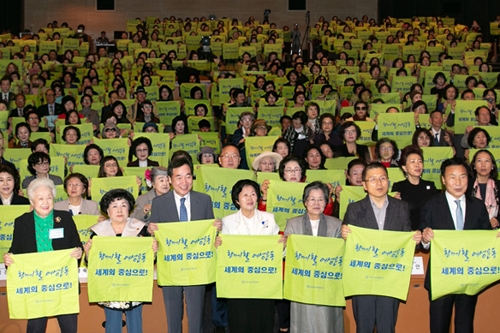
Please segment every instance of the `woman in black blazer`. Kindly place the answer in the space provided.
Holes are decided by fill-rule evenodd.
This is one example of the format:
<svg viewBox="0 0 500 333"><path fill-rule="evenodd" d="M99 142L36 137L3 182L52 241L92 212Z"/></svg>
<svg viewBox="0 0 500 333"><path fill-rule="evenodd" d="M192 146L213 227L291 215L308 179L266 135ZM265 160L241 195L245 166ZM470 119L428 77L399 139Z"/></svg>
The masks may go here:
<svg viewBox="0 0 500 333"><path fill-rule="evenodd" d="M10 250L3 257L6 268L13 264L12 254L22 254L39 252L39 247L43 248L43 251L70 249L75 249L71 252L70 256L75 259L75 266L82 255L82 246L77 229L70 213L62 211L57 211L53 210L53 199L56 193L55 187L52 181L47 178L40 178L32 181L28 188L28 194L33 211L23 214L15 220L12 244ZM67 315L56 316L60 325L62 333L77 333L77 314L69 314ZM28 319L27 332L38 332L45 331L47 323L47 317ZM52 215L53 223L47 233L49 239L41 244L37 244L36 235L36 228L43 230L46 227L43 220L51 217ZM49 234L51 229L63 229L63 232L58 233L61 237L54 237L50 238Z"/></svg>
<svg viewBox="0 0 500 333"><path fill-rule="evenodd" d="M500 220L499 212L500 202L500 182L497 178L498 174L496 162L492 153L485 149L483 149L476 152L473 157L470 165L471 167L472 179L469 179L467 193L472 196L482 200L485 204L488 212L491 226L494 230L500 227L499 219Z"/></svg>
<svg viewBox="0 0 500 333"><path fill-rule="evenodd" d="M19 191L20 187L20 178L17 170L12 168L5 164L0 164L0 205L29 205L29 200L24 197L17 195Z"/></svg>

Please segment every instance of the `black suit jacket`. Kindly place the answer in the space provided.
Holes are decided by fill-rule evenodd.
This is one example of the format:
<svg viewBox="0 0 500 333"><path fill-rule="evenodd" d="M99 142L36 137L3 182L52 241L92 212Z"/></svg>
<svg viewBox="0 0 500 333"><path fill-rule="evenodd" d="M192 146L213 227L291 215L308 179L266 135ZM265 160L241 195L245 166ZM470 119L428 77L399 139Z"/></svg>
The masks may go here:
<svg viewBox="0 0 500 333"><path fill-rule="evenodd" d="M29 205L30 203L28 199L24 197L18 195L14 193L14 194L11 201L11 205ZM3 205L2 201L0 199L0 205Z"/></svg>
<svg viewBox="0 0 500 333"><path fill-rule="evenodd" d="M344 218L343 223L365 228L374 229L378 229L378 226L374 212L368 195L365 198L357 202L351 203L347 208ZM386 217L384 223L384 230L397 231L411 231L411 223L408 204L404 201L398 200L388 196L388 206L386 212Z"/></svg>
<svg viewBox="0 0 500 333"><path fill-rule="evenodd" d="M424 206L421 213L421 219L420 230L423 230L428 227L437 230L455 230L455 226L446 197L445 193L441 193L432 197ZM474 197L466 196L466 207L464 225L464 230L490 230L491 226L488 213L485 206L484 202ZM426 274L424 286L431 294L430 281L430 258Z"/></svg>
<svg viewBox="0 0 500 333"><path fill-rule="evenodd" d="M48 116L49 114L48 108L48 104L42 104L38 109L38 114L40 117ZM55 111L54 115L58 115L64 113L64 107L57 103L55 103Z"/></svg>
<svg viewBox="0 0 500 333"><path fill-rule="evenodd" d="M9 118L14 117L20 117L18 113L18 108L15 108L11 110L9 116ZM24 107L23 109L23 115L24 113ZM21 117L24 118L24 117L25 116Z"/></svg>
<svg viewBox="0 0 500 333"><path fill-rule="evenodd" d="M15 220L14 225L13 239L9 252L16 254L34 253L37 252L37 248L35 232L34 212L30 212L22 215ZM69 249L79 247L83 249L77 229L70 213L68 212L54 210L54 228L64 228L64 237L62 238L52 240L52 246L54 250L58 250Z"/></svg>
<svg viewBox="0 0 500 333"><path fill-rule="evenodd" d="M146 165L149 167L154 167L159 166L159 163L155 161L148 159L147 160L148 164ZM134 160L136 161L128 162L127 167L139 167L139 161L138 159Z"/></svg>

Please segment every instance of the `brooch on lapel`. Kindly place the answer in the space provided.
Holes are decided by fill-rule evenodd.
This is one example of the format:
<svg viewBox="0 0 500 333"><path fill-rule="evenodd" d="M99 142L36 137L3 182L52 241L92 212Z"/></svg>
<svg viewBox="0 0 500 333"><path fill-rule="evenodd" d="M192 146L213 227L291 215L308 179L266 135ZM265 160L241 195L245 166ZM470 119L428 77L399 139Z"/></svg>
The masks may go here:
<svg viewBox="0 0 500 333"><path fill-rule="evenodd" d="M56 218L55 216L55 222L57 223L61 222L61 217L57 216Z"/></svg>

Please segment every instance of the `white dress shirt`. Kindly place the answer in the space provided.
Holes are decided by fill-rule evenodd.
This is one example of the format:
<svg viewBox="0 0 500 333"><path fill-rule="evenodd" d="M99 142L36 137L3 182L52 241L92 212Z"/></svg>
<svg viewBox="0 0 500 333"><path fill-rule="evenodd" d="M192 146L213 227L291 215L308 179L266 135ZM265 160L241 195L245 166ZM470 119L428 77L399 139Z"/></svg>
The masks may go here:
<svg viewBox="0 0 500 333"><path fill-rule="evenodd" d="M450 194L450 193L446 191L445 194L448 204L450 211L455 227L456 231L457 230L457 226L456 215L457 203L456 205L455 200L460 200L460 203L462 210L464 220L463 222L465 225L466 208L465 199L465 195L463 195L458 199L457 199Z"/></svg>

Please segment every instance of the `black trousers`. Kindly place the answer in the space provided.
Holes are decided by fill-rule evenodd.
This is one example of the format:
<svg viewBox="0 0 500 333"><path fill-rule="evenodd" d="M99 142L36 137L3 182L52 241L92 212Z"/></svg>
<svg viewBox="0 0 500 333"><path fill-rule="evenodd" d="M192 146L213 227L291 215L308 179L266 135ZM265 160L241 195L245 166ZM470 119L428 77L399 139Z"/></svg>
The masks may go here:
<svg viewBox="0 0 500 333"><path fill-rule="evenodd" d="M78 314L70 314L68 315L61 315L55 317L58 321L60 327L61 333L77 333L77 322ZM27 322L27 333L45 333L46 331L48 317L41 317L43 318L29 319Z"/></svg>
<svg viewBox="0 0 500 333"><path fill-rule="evenodd" d="M390 333L394 333L397 319L398 309L400 301L395 298L383 296L361 295L363 296L353 296L352 301L353 311L356 324L356 333L373 333L375 327L377 327L377 332Z"/></svg>
<svg viewBox="0 0 500 333"><path fill-rule="evenodd" d="M455 316L454 321L455 329L455 333L472 333L474 330L474 317L477 300L477 295L471 296L463 294L458 294L456 295L448 295L430 302L430 329L431 333L449 333L453 306L455 306Z"/></svg>
<svg viewBox="0 0 500 333"><path fill-rule="evenodd" d="M275 301L271 299L227 299L229 326L230 333L272 333L274 326L275 305Z"/></svg>

